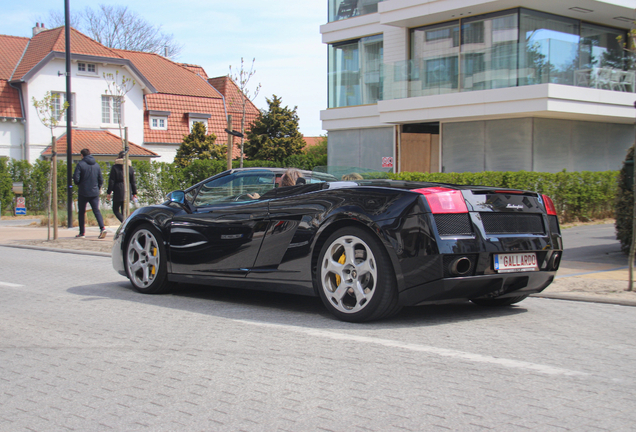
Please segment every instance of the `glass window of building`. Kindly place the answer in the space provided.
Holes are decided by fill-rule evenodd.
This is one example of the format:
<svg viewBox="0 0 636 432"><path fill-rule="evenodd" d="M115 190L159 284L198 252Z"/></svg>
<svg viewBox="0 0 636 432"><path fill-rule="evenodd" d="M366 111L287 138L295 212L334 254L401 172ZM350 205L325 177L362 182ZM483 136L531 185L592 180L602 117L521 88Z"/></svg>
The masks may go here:
<svg viewBox="0 0 636 432"><path fill-rule="evenodd" d="M329 108L377 103L382 97L383 35L376 35L352 41L329 45Z"/></svg>
<svg viewBox="0 0 636 432"><path fill-rule="evenodd" d="M507 11L470 18L461 21L461 48L460 83L462 91L498 88L516 86L518 59L517 53L519 33L518 26L518 9Z"/></svg>
<svg viewBox="0 0 636 432"><path fill-rule="evenodd" d="M411 91L419 95L446 93L456 91L458 87L460 32L459 21L424 27L411 29L411 63L410 67L411 81Z"/></svg>
<svg viewBox="0 0 636 432"><path fill-rule="evenodd" d="M329 22L336 21L353 17L378 12L378 3L383 0L329 0Z"/></svg>

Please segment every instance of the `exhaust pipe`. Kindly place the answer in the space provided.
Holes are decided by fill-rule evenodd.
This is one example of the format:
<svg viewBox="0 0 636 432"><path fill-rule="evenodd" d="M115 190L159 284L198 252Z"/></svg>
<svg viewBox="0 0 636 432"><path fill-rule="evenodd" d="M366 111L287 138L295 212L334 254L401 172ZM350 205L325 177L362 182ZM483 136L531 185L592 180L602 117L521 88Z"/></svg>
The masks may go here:
<svg viewBox="0 0 636 432"><path fill-rule="evenodd" d="M557 270L559 266L561 258L561 254L557 252L552 254L551 259L550 257L549 268L552 270Z"/></svg>
<svg viewBox="0 0 636 432"><path fill-rule="evenodd" d="M471 269L471 261L466 257L460 257L452 262L449 267L450 273L453 275L459 276L467 274Z"/></svg>

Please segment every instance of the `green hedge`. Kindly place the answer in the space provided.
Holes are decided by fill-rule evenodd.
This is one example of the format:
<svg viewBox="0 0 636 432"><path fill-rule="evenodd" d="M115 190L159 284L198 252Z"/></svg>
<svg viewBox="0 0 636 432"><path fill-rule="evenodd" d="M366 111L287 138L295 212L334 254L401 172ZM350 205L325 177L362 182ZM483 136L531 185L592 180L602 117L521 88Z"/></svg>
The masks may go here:
<svg viewBox="0 0 636 432"><path fill-rule="evenodd" d="M546 194L553 199L562 222L613 217L618 171L541 173L520 171L516 172L440 173L408 173L390 174L390 178L412 181L424 181L524 189ZM134 161L133 165L135 169L138 195L142 205L162 202L168 192L187 187L225 170L227 161L197 160L185 168L179 168L174 164L160 162ZM50 171L50 163L38 160L33 166L27 162L0 158L0 198L4 215L8 213L14 196L11 190L12 182L23 181L27 208L29 212L44 212L48 201L47 182ZM315 166L325 165L324 158L316 158L310 155L291 156L280 163L269 161L244 161L244 167L294 167L311 170ZM58 205L60 209L66 209L66 162L58 161ZM100 162L105 182L102 192L106 192L109 170L105 163ZM233 167L238 168L238 161L233 161ZM76 200L77 188L73 188Z"/></svg>
<svg viewBox="0 0 636 432"><path fill-rule="evenodd" d="M518 172L489 172L467 173L402 173L390 175L390 178L413 181L425 181L472 185L480 185L507 188L514 188L533 191L548 195L554 202L561 222L580 221L603 218L613 217L618 171L592 172L587 171L579 172L567 172L549 173L520 171Z"/></svg>

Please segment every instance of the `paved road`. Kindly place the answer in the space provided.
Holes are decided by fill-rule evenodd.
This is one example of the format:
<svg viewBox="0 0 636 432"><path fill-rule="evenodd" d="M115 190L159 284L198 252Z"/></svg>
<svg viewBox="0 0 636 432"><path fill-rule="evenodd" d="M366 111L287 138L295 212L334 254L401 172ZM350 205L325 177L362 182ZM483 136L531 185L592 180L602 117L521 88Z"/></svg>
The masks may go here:
<svg viewBox="0 0 636 432"><path fill-rule="evenodd" d="M620 249L620 244L616 238L615 229L614 224L600 224L598 225L589 225L573 227L562 230L564 245L565 248L563 257L562 266L566 266L585 267L591 270L599 267L613 266L617 268L627 266L627 256Z"/></svg>
<svg viewBox="0 0 636 432"><path fill-rule="evenodd" d="M111 271L109 258L55 253L0 247L0 431L183 431L315 431L485 431L631 431L636 421L636 343L633 336L636 320L633 307L530 298L513 308L494 310L468 304L409 308L392 320L362 325L342 323L331 318L317 299L254 292L186 287L171 295L151 296L134 293L125 279Z"/></svg>

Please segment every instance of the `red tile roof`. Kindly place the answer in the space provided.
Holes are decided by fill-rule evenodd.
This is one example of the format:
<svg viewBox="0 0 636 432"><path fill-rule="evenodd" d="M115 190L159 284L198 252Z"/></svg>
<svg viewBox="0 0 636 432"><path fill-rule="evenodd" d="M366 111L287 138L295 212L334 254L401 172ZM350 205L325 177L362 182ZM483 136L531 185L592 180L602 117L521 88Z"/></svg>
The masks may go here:
<svg viewBox="0 0 636 432"><path fill-rule="evenodd" d="M19 99L19 94L17 90L9 85L8 81L4 80L0 80L0 117L6 117L21 118L23 117Z"/></svg>
<svg viewBox="0 0 636 432"><path fill-rule="evenodd" d="M207 82L207 81L190 70L157 54L151 53L145 53L134 51L114 50L123 57L131 60L137 69L149 80L159 93L162 93L187 96L193 96L213 98L222 98Z"/></svg>
<svg viewBox="0 0 636 432"><path fill-rule="evenodd" d="M29 42L29 38L3 35L0 35L0 45L2 48L2 52L0 56L0 79L5 80L9 80L16 66L23 54L26 47Z"/></svg>
<svg viewBox="0 0 636 432"><path fill-rule="evenodd" d="M23 57L12 76L11 80L17 80L21 79L43 59L50 53L54 51L64 53L66 48L65 41L65 31L64 27L58 27L53 29L40 32L31 39L25 52ZM115 51L108 48L89 38L76 30L71 28L71 49L73 54L80 54L114 58L122 58Z"/></svg>
<svg viewBox="0 0 636 432"><path fill-rule="evenodd" d="M222 76L208 79L208 82L218 90L225 98L228 114L232 114L234 119L240 118L242 116L243 100L240 90L234 81L227 76ZM248 99L246 102L246 129L258 116L260 112L256 106ZM235 126L234 129L238 129Z"/></svg>
<svg viewBox="0 0 636 432"><path fill-rule="evenodd" d="M306 144L306 146L304 147L308 148L316 145L320 143L324 138L320 136L316 137L305 137L307 136L303 137L303 138Z"/></svg>
<svg viewBox="0 0 636 432"><path fill-rule="evenodd" d="M146 112L144 122L144 143L153 143L180 144L184 136L190 133L188 113L197 113L210 114L208 121L208 131L214 133L217 138L215 142L223 145L227 144L228 134L224 131L227 126L222 99L164 94L151 94L146 96L146 106L149 111L169 111L168 130L158 130L150 129L148 110ZM239 157L239 151L235 149L233 155ZM234 138L234 144L241 141ZM233 129L237 129L234 123Z"/></svg>
<svg viewBox="0 0 636 432"><path fill-rule="evenodd" d="M108 131L96 130L88 130L74 129L72 133L72 155L80 155L81 149L88 148L93 155L100 156L104 155L109 156L116 156L122 149L122 143L120 137ZM159 157L159 155L147 149L130 142L129 143L129 155L135 157ZM67 148L66 133L56 141L56 146L58 155L66 155L66 146ZM41 155L46 156L51 156L51 146L48 146Z"/></svg>
<svg viewBox="0 0 636 432"><path fill-rule="evenodd" d="M204 79L207 80L208 78L207 74L203 68L201 66L192 64L182 63L177 63L181 66L191 71L200 76Z"/></svg>

